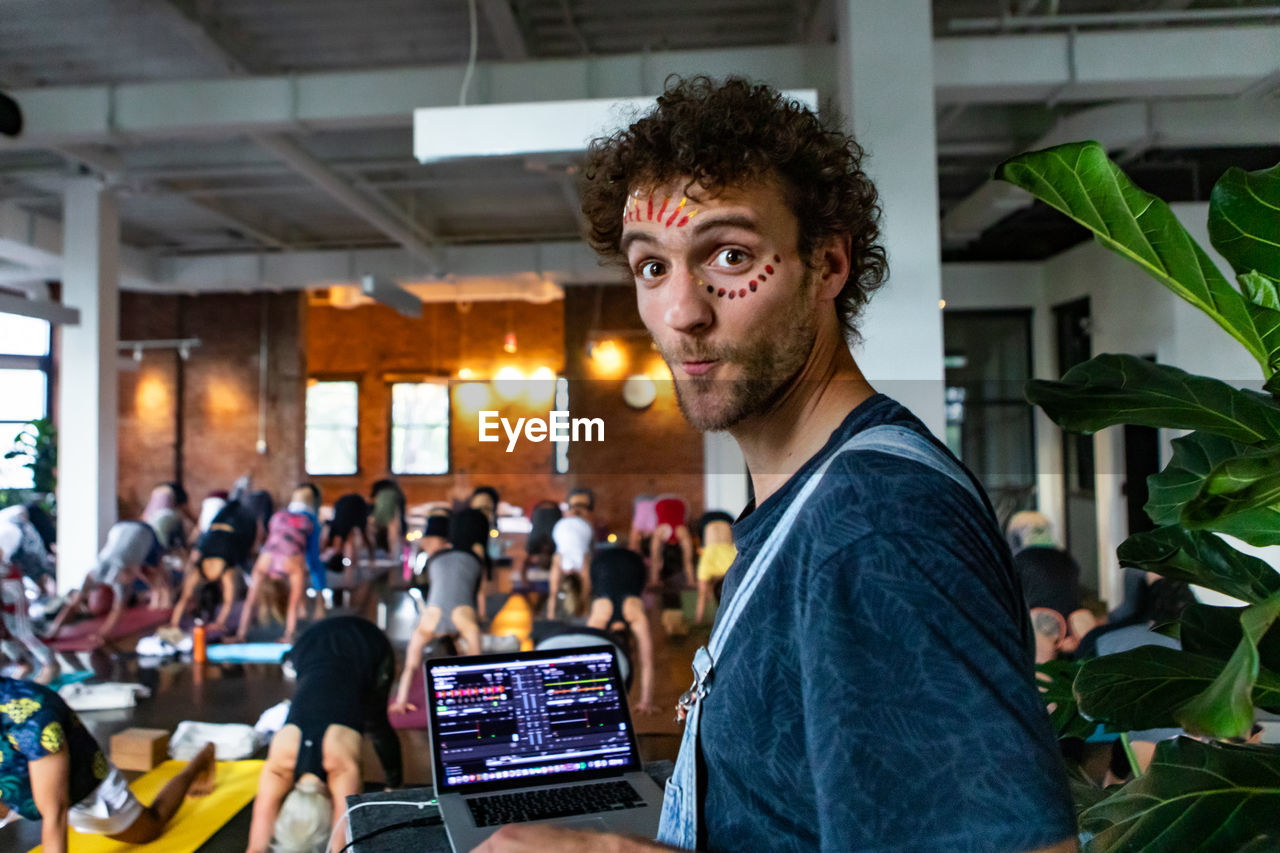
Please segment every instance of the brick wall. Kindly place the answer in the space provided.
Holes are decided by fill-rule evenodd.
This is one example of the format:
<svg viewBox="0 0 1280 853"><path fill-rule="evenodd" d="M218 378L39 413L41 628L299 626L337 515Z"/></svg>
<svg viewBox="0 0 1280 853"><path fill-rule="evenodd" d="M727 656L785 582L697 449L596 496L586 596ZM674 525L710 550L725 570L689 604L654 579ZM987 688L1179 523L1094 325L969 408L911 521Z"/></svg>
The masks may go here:
<svg viewBox="0 0 1280 853"><path fill-rule="evenodd" d="M572 484L590 486L597 494L597 515L624 538L629 527L635 495L671 492L685 498L692 519L702 512L703 458L701 434L690 427L679 412L666 368L644 332L635 304L634 291L623 286L569 287L566 299L566 375L569 379L572 414L603 418L607 427L603 444L571 443L569 454ZM639 373L657 377L657 397L647 409L637 411L626 404L621 393L626 376ZM616 371L606 371L587 353L593 329L620 332L611 338L622 354L622 363Z"/></svg>
<svg viewBox="0 0 1280 853"><path fill-rule="evenodd" d="M372 482L390 474L391 382L455 377L464 366L483 378L508 365L528 374L541 365L558 374L563 369L564 309L561 301L539 306L523 302L476 302L461 306L453 304L425 304L421 318L407 318L379 304L343 309L314 304L308 308L307 360L311 378L354 379L359 383L358 475L350 476L313 476L327 504L346 492L367 493ZM553 474L553 444L521 441L511 453L505 452L506 442L479 443L477 410L467 407L455 381L450 425L451 472L443 475L401 475L397 478L410 503L446 499L452 489L493 484L507 501L527 509L541 499L564 499L564 478ZM530 388L549 390L552 383L516 383L516 400L493 400L486 408L496 409L509 418L537 416L545 418L552 402L545 392L532 402L525 399ZM512 355L502 351L507 332L516 334L517 351Z"/></svg>
<svg viewBox="0 0 1280 853"><path fill-rule="evenodd" d="M141 510L154 483L179 478L196 504L212 489L229 489L238 476L252 473L256 487L269 490L280 502L301 478L304 366L301 296L297 294L217 295L194 297L124 293L121 304L121 340L194 337L202 340L184 363L173 350L146 350L137 371L120 373L119 432L119 496L122 517L132 517ZM258 452L259 416L260 350L264 325L266 330L265 452Z"/></svg>

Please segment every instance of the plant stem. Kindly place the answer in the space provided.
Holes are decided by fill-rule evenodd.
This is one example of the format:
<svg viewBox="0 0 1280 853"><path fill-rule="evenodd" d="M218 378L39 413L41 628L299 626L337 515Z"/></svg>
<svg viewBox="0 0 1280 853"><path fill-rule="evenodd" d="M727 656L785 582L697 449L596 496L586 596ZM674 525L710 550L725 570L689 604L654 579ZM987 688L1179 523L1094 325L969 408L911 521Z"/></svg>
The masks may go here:
<svg viewBox="0 0 1280 853"><path fill-rule="evenodd" d="M1131 745L1129 732L1125 732L1121 734L1120 740L1131 769L1134 779L1138 778L1143 774L1136 756Z"/></svg>

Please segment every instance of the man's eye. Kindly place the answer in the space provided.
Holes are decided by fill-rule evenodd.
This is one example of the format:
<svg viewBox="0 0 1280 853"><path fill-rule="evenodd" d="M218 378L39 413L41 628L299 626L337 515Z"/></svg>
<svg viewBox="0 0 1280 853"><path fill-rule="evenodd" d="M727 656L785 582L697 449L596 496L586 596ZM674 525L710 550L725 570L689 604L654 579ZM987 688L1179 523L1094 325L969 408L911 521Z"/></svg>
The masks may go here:
<svg viewBox="0 0 1280 853"><path fill-rule="evenodd" d="M637 278L648 280L656 279L662 275L664 271L664 267L662 263L654 260L649 260L640 263L636 268L635 274Z"/></svg>
<svg viewBox="0 0 1280 853"><path fill-rule="evenodd" d="M731 268L738 267L748 262L750 257L748 253L744 250L739 248L726 248L719 251L716 255L713 263L717 266Z"/></svg>

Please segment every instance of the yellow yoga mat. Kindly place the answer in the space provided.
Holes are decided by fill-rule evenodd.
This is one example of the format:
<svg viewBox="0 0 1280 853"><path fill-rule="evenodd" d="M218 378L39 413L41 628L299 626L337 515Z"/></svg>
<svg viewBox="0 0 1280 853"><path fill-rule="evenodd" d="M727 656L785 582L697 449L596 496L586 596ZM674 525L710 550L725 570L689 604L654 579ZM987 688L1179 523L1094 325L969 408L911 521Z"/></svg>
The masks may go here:
<svg viewBox="0 0 1280 853"><path fill-rule="evenodd" d="M263 761L259 760L218 762L216 784L213 792L205 797L188 797L158 839L146 845L131 845L99 835L82 834L74 830L69 830L69 853L188 853L193 853L255 797ZM186 762L169 760L131 783L130 788L142 803L149 805L165 784L186 766ZM42 847L38 846L29 853L41 853Z"/></svg>

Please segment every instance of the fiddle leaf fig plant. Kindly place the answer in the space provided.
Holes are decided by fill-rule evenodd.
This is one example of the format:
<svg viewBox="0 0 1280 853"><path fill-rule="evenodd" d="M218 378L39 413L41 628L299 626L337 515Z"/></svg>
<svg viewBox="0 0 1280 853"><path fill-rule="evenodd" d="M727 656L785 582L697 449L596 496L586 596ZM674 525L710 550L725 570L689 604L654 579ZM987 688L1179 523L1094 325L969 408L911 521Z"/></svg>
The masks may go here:
<svg viewBox="0 0 1280 853"><path fill-rule="evenodd" d="M1280 714L1280 568L1234 548L1222 533L1256 546L1280 545L1280 166L1255 172L1228 169L1210 195L1208 227L1212 246L1231 266L1230 278L1186 231L1165 202L1135 186L1096 142L1079 142L1021 155L1003 163L995 173L1089 229L1100 244L1137 264L1173 293L1201 310L1258 363L1261 392L1127 355L1104 354L1072 368L1058 381L1031 381L1026 395L1063 429L1086 434L1121 423L1191 432L1173 441L1173 455L1163 471L1149 479L1148 515L1158 527L1129 537L1117 550L1120 565L1199 585L1239 600L1240 608L1194 604L1161 631L1178 640L1180 647L1146 646L1043 672L1061 736L1100 724L1112 733L1178 726L1187 735L1160 743L1148 769L1120 787L1076 792L1085 851L1280 850L1280 748L1248 742L1259 709ZM1070 698L1063 682L1072 677Z"/></svg>

